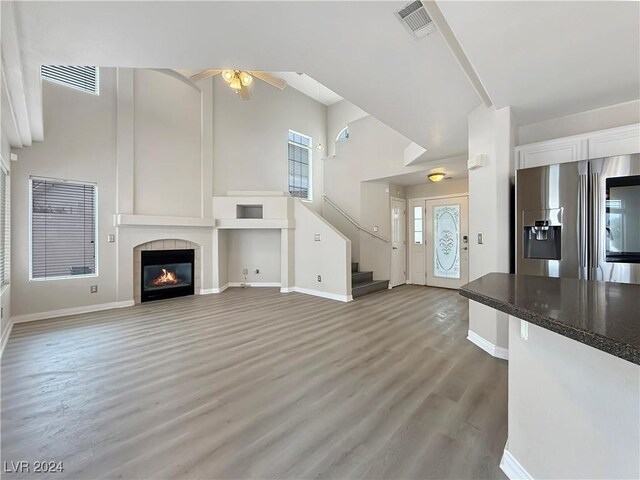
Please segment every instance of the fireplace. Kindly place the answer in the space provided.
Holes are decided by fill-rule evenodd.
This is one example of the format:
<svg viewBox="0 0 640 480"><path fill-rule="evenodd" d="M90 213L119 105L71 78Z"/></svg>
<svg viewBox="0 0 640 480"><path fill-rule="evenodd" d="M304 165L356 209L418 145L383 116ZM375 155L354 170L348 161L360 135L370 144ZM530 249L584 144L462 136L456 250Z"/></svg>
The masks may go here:
<svg viewBox="0 0 640 480"><path fill-rule="evenodd" d="M182 249L180 250L154 250L141 252L141 302L184 296L194 294L194 249Z"/></svg>

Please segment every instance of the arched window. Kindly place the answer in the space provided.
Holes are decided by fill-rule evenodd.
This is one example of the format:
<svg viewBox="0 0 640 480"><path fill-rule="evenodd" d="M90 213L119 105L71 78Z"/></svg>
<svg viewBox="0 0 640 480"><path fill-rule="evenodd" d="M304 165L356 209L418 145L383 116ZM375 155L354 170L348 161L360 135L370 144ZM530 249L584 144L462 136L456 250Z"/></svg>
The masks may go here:
<svg viewBox="0 0 640 480"><path fill-rule="evenodd" d="M345 126L338 134L336 138L336 142L348 139L349 137L349 133L348 126Z"/></svg>

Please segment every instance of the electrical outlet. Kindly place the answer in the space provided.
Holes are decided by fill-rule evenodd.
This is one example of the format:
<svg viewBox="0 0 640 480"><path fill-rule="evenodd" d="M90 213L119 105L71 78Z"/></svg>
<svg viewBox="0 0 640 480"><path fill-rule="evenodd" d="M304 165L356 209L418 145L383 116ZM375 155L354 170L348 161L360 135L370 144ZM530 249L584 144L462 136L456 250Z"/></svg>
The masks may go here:
<svg viewBox="0 0 640 480"><path fill-rule="evenodd" d="M319 282L323 281L321 279L321 275L318 275L317 277L317 281Z"/></svg>
<svg viewBox="0 0 640 480"><path fill-rule="evenodd" d="M315 234L314 237L314 241L321 241L321 235L319 234Z"/></svg>
<svg viewBox="0 0 640 480"><path fill-rule="evenodd" d="M373 229L374 232L378 232L378 228L379 230L378 226L374 226Z"/></svg>
<svg viewBox="0 0 640 480"><path fill-rule="evenodd" d="M248 273L248 269L242 269L242 275L247 275Z"/></svg>
<svg viewBox="0 0 640 480"><path fill-rule="evenodd" d="M258 270L257 268L255 271L256 274L259 274L260 272L259 268Z"/></svg>
<svg viewBox="0 0 640 480"><path fill-rule="evenodd" d="M483 233L481 232L480 231L477 235L477 240L478 244L483 244Z"/></svg>
<svg viewBox="0 0 640 480"><path fill-rule="evenodd" d="M90 292L93 293L97 293L98 291L98 286L96 285L92 285L90 288Z"/></svg>
<svg viewBox="0 0 640 480"><path fill-rule="evenodd" d="M110 243L115 243L115 235L113 234L108 234L107 237L107 242Z"/></svg>

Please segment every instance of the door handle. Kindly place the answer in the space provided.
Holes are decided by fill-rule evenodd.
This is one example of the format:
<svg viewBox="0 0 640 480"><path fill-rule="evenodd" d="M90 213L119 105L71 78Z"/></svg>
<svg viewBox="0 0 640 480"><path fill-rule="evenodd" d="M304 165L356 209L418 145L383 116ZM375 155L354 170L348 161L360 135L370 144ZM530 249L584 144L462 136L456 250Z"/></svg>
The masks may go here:
<svg viewBox="0 0 640 480"><path fill-rule="evenodd" d="M601 245L600 244L600 221L601 223L600 210L601 207L600 202L599 175L595 172L591 174L591 202L592 209L590 237L593 243L592 245L591 258L591 268L598 268L599 264L599 258Z"/></svg>
<svg viewBox="0 0 640 480"><path fill-rule="evenodd" d="M579 267L587 267L588 256L587 255L587 231L589 228L587 215L588 211L588 200L587 177L586 173L579 175L579 184L578 207L579 212L578 221L578 245Z"/></svg>

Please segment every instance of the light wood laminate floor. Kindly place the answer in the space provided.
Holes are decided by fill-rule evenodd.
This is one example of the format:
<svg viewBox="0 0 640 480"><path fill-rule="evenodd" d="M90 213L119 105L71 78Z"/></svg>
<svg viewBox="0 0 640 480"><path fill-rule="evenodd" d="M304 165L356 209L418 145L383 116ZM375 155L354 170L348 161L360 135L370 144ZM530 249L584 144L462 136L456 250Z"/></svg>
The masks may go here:
<svg viewBox="0 0 640 480"><path fill-rule="evenodd" d="M507 396L507 362L495 359L466 340L468 325L468 302L454 291L414 286L403 286L344 303L268 288L231 289L219 295L188 297L138 305L134 307L15 325L2 359L1 425L2 461L64 461L64 472L47 475L51 478L333 478L348 479L505 478L498 466L506 438ZM6 478L34 478L38 475L2 475Z"/></svg>

